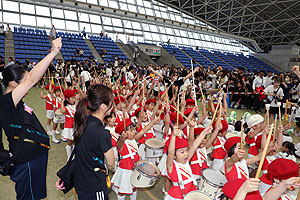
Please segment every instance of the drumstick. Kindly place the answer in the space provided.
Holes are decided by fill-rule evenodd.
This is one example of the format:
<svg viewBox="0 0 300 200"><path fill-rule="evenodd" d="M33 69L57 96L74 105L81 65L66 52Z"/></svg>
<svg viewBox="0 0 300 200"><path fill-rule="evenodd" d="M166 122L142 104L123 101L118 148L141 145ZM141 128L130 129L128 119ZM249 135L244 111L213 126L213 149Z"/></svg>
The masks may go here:
<svg viewBox="0 0 300 200"><path fill-rule="evenodd" d="M213 115L212 121L211 121L210 125L211 127L215 119L217 111L220 105L220 100L217 105L216 109Z"/></svg>
<svg viewBox="0 0 300 200"><path fill-rule="evenodd" d="M287 110L289 102L290 101L286 100L285 107L284 120L285 121L287 121L288 117L287 118L288 114L287 116Z"/></svg>
<svg viewBox="0 0 300 200"><path fill-rule="evenodd" d="M300 200L300 191L299 189L296 200Z"/></svg>
<svg viewBox="0 0 300 200"><path fill-rule="evenodd" d="M223 88L221 88L216 95L217 97L218 95L222 90L223 92Z"/></svg>
<svg viewBox="0 0 300 200"><path fill-rule="evenodd" d="M177 128L179 124L179 92L178 94L177 107Z"/></svg>
<svg viewBox="0 0 300 200"><path fill-rule="evenodd" d="M275 144L276 135L277 123L277 114L275 114L275 118L274 127L274 132L273 143Z"/></svg>
<svg viewBox="0 0 300 200"><path fill-rule="evenodd" d="M200 90L202 97L202 99L205 99L204 96L202 88L202 84L200 82Z"/></svg>
<svg viewBox="0 0 300 200"><path fill-rule="evenodd" d="M63 91L62 91L60 83L58 79L57 78L58 83L61 93L62 95L63 93Z"/></svg>
<svg viewBox="0 0 300 200"><path fill-rule="evenodd" d="M270 104L266 104L265 107L266 105L266 119L264 120L267 120L267 126L269 126L269 120L270 122L269 118L270 118L269 114Z"/></svg>
<svg viewBox="0 0 300 200"><path fill-rule="evenodd" d="M291 125L292 117L294 113L294 109L295 111L296 107L291 107L291 116L290 116L288 124Z"/></svg>
<svg viewBox="0 0 300 200"><path fill-rule="evenodd" d="M174 111L176 111L184 118L189 122L191 121L191 120L178 110L177 109L175 106L171 105L170 106L176 110Z"/></svg>
<svg viewBox="0 0 300 200"><path fill-rule="evenodd" d="M258 179L261 172L264 161L266 156L270 141L272 133L274 126L273 122L272 124L268 135L266 142L262 155L261 159L259 163L258 170L257 170L255 178Z"/></svg>
<svg viewBox="0 0 300 200"><path fill-rule="evenodd" d="M243 120L241 123L241 140L240 149L243 150L244 148L243 137L244 139L243 134Z"/></svg>
<svg viewBox="0 0 300 200"><path fill-rule="evenodd" d="M160 119L160 117L164 108L163 104L162 103L162 107L159 114L158 118ZM167 103L167 94L165 97L164 103Z"/></svg>
<svg viewBox="0 0 300 200"><path fill-rule="evenodd" d="M279 126L281 126L281 102L278 102L277 104L279 107ZM275 129L276 131L276 128Z"/></svg>

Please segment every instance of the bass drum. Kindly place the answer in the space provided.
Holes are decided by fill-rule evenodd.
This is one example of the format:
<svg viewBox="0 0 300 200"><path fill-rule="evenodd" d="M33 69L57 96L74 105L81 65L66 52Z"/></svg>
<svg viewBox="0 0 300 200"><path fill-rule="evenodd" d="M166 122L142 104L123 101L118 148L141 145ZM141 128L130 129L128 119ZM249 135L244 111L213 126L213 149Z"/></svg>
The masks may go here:
<svg viewBox="0 0 300 200"><path fill-rule="evenodd" d="M184 200L212 200L210 197L200 191L192 191L188 193L184 198Z"/></svg>

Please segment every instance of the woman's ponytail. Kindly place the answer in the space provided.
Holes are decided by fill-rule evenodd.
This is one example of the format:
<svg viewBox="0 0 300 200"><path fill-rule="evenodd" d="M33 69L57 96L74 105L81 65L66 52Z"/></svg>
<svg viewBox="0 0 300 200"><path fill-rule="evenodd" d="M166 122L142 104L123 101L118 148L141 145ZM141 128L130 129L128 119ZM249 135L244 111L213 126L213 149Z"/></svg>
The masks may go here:
<svg viewBox="0 0 300 200"><path fill-rule="evenodd" d="M85 126L86 126L87 116L86 111L87 113L86 105L87 99L85 98L79 101L76 108L76 112L74 116L74 125L75 129L74 134L74 139L75 145L78 144L79 141L81 136L83 133Z"/></svg>

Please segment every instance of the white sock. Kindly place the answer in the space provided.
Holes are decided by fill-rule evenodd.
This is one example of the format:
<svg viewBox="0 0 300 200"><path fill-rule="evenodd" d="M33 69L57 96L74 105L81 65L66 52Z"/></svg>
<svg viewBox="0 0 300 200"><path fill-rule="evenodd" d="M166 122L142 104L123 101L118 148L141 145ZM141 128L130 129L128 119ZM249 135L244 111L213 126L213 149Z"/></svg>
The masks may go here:
<svg viewBox="0 0 300 200"><path fill-rule="evenodd" d="M73 147L72 149L72 146L67 145L66 147L67 159L68 160L71 155Z"/></svg>
<svg viewBox="0 0 300 200"><path fill-rule="evenodd" d="M126 196L126 195L121 196L117 195L118 200L125 200Z"/></svg>
<svg viewBox="0 0 300 200"><path fill-rule="evenodd" d="M136 200L137 192L136 190L135 193L134 191L132 195L130 195L130 200Z"/></svg>
<svg viewBox="0 0 300 200"><path fill-rule="evenodd" d="M47 132L50 132L51 130L51 126L50 125L46 125L47 129Z"/></svg>
<svg viewBox="0 0 300 200"><path fill-rule="evenodd" d="M55 138L56 132L56 130L52 130L52 141L57 141L56 136Z"/></svg>

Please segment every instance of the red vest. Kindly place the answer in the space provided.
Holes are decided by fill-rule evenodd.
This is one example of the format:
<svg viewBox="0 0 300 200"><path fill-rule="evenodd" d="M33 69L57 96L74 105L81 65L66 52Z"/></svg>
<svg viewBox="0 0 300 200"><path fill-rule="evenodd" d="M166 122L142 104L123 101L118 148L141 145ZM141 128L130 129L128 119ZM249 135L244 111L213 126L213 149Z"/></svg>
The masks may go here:
<svg viewBox="0 0 300 200"><path fill-rule="evenodd" d="M232 180L239 179L247 180L249 177L249 172L247 167L246 160L244 159L242 160L237 162L233 165L231 170L228 172L227 173L226 164L225 165L225 174L228 181Z"/></svg>
<svg viewBox="0 0 300 200"><path fill-rule="evenodd" d="M193 156L190 161L190 165L192 170L192 172L194 175L198 175L202 176L202 174L201 170L208 168L209 168L207 164L207 154L206 147L202 147L204 148L198 148L194 155Z"/></svg>
<svg viewBox="0 0 300 200"><path fill-rule="evenodd" d="M119 163L119 167L123 169L133 170L134 165L140 159L138 153L138 148L137 144L135 140L130 140L126 139L123 146L122 151L118 150L120 154L121 158Z"/></svg>
<svg viewBox="0 0 300 200"><path fill-rule="evenodd" d="M224 159L226 155L227 155L225 151L224 146L226 139L223 137L221 137L217 136L216 138L216 142L212 144L214 150L212 156L212 158L219 159Z"/></svg>

